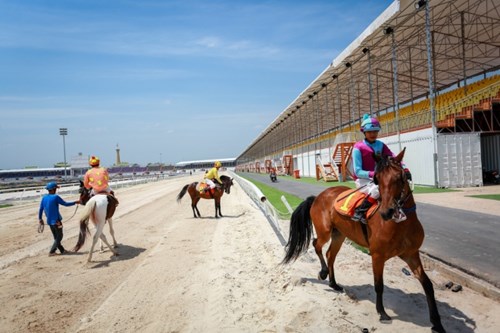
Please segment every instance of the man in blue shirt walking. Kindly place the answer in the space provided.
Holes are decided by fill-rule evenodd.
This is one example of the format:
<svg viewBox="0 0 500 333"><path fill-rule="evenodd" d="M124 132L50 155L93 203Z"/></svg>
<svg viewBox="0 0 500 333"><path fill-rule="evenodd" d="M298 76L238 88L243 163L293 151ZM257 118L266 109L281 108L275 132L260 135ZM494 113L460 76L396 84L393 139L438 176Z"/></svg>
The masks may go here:
<svg viewBox="0 0 500 333"><path fill-rule="evenodd" d="M40 225L44 224L42 217L42 213L45 212L46 218L54 238L54 242L48 256L52 256L56 255L56 249L59 249L60 253L64 254L68 252L64 248L61 243L63 236L63 232L62 217L59 211L59 205L72 206L81 202L79 200L72 202L65 202L60 196L56 194L56 191L59 187L56 182L50 182L45 186L49 193L43 197L40 205L38 217Z"/></svg>

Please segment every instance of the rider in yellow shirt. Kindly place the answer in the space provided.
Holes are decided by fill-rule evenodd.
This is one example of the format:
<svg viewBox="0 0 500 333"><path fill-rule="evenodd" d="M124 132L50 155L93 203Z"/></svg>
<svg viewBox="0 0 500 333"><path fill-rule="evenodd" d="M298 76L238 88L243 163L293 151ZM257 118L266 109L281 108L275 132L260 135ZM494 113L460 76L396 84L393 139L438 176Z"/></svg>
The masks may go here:
<svg viewBox="0 0 500 333"><path fill-rule="evenodd" d="M113 194L113 192L109 186L108 182L109 180L109 175L107 169L103 167L100 167L100 158L93 156L90 157L89 164L92 168L87 171L84 177L84 187L88 189L92 188L93 194L104 193L109 194Z"/></svg>
<svg viewBox="0 0 500 333"><path fill-rule="evenodd" d="M222 182L218 174L218 170L221 166L221 162L220 161L216 161L213 168L212 168L205 174L204 179L205 183L210 186L207 190L215 188L216 185L215 185L214 181L217 181L219 185L222 185Z"/></svg>

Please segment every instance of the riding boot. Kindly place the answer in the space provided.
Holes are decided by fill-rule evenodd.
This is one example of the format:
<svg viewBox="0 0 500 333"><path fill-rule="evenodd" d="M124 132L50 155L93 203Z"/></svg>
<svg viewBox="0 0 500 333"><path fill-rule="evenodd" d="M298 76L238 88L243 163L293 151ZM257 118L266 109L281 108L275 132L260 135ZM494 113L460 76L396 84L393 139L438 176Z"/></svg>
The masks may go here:
<svg viewBox="0 0 500 333"><path fill-rule="evenodd" d="M367 224L366 215L367 212L372 205L372 202L370 201L370 197L366 197L360 206L355 209L355 212L352 218L353 221L359 221L364 224Z"/></svg>

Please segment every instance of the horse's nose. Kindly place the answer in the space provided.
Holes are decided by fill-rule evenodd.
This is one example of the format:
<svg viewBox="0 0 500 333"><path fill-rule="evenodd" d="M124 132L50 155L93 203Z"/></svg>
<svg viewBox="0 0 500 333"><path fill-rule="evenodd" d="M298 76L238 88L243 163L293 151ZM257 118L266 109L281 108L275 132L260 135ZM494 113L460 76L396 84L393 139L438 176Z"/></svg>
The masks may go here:
<svg viewBox="0 0 500 333"><path fill-rule="evenodd" d="M393 217L394 213L394 208L390 208L384 212L381 211L381 215L384 220L389 220Z"/></svg>

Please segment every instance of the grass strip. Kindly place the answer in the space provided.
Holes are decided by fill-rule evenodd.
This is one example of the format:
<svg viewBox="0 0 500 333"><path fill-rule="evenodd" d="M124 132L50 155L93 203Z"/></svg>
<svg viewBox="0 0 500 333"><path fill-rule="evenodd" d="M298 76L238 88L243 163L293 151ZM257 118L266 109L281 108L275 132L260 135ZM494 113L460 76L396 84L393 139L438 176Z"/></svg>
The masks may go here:
<svg viewBox="0 0 500 333"><path fill-rule="evenodd" d="M244 175L239 175L249 181L259 188L266 197L270 204L278 210L284 218L288 219L292 216L288 212L288 210L281 200L281 196L285 196L286 199L292 208L295 209L303 200L297 196L284 192L278 190L273 187L267 185L263 183L256 181L251 178L244 177Z"/></svg>
<svg viewBox="0 0 500 333"><path fill-rule="evenodd" d="M485 199L494 200L500 201L500 194L485 194L481 195L471 195L467 197L469 197Z"/></svg>
<svg viewBox="0 0 500 333"><path fill-rule="evenodd" d="M292 208L295 209L303 200L300 198L290 194L278 190L272 187L260 182L253 180L255 179L244 177L243 175L239 175L251 182L260 189L270 203L272 205L279 211L282 213L286 212L286 214L282 214L286 219L290 219L292 214L288 214L287 208L284 205L281 200L282 194L286 198ZM369 250L351 241L351 245L355 248L366 254L369 254ZM348 182L343 183L339 183L338 185L342 184L348 186Z"/></svg>

